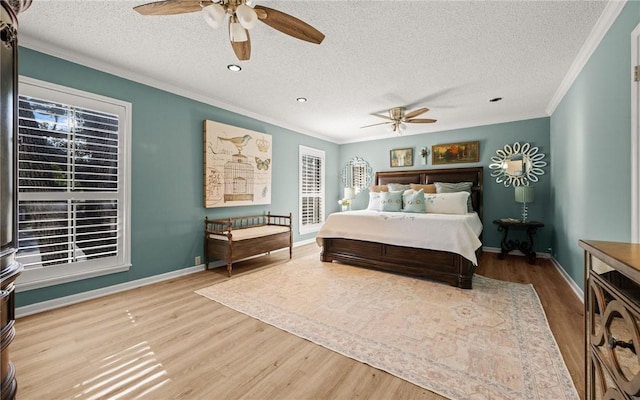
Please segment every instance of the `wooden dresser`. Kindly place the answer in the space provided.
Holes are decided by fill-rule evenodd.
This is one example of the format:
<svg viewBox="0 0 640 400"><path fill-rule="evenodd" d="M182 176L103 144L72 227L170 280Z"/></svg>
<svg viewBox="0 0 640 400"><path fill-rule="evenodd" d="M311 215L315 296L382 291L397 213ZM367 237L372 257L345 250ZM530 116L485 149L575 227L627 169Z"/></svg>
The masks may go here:
<svg viewBox="0 0 640 400"><path fill-rule="evenodd" d="M585 251L585 286L586 400L603 399L609 400L640 399L640 360L637 354L640 350L640 244L596 241L580 241L580 245Z"/></svg>

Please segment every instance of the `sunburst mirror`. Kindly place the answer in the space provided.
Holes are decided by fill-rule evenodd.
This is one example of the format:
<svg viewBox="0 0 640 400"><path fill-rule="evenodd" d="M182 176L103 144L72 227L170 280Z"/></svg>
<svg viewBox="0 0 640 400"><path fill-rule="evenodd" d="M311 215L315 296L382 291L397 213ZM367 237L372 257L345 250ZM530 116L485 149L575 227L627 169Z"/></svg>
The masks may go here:
<svg viewBox="0 0 640 400"><path fill-rule="evenodd" d="M543 167L547 166L547 161L542 161L545 156L544 153L539 152L539 148L532 146L528 143L521 144L517 142L512 145L508 144L502 149L498 149L495 156L491 158L492 163L488 166L492 171L491 176L495 178L497 183L502 183L505 187L514 186L527 186L532 182L539 182L539 175L544 175Z"/></svg>

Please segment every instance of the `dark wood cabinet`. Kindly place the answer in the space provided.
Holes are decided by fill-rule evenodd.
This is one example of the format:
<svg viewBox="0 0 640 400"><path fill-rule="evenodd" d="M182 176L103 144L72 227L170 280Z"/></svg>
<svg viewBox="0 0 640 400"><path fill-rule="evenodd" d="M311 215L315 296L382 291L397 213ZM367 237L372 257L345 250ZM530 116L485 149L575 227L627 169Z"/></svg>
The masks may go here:
<svg viewBox="0 0 640 400"><path fill-rule="evenodd" d="M21 271L22 267L18 262L13 262L4 267L0 272L0 339L1 355L0 360L0 370L2 374L0 398L3 400L15 398L17 388L16 373L15 369L10 360L10 347L15 335L15 305L14 282Z"/></svg>
<svg viewBox="0 0 640 400"><path fill-rule="evenodd" d="M16 15L30 6L32 0L15 0L11 1L1 0L0 5L0 84L0 351L0 400L10 400L16 397L17 388L16 371L10 360L10 346L16 333L14 325L15 319L15 281L23 268L15 259L17 248L17 187L16 170L17 144L16 140L17 126L18 71L17 67L18 47L18 23Z"/></svg>
<svg viewBox="0 0 640 400"><path fill-rule="evenodd" d="M585 326L586 400L602 399L611 400L640 399L640 360L638 356L640 349L640 244L594 241L580 241L580 245L585 251Z"/></svg>

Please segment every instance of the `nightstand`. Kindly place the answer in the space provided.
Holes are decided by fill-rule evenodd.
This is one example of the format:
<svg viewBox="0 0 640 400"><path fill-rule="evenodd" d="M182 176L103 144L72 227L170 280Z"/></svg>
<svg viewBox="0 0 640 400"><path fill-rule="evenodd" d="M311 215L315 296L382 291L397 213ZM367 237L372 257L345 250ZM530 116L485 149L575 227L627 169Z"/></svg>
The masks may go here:
<svg viewBox="0 0 640 400"><path fill-rule="evenodd" d="M498 256L499 259L503 259L511 250L520 250L527 257L529 264L535 264L536 254L534 248L534 239L537 229L544 227L543 223L536 221L522 221L517 219L507 218L505 219L497 219L492 222L498 226L498 231L503 233L501 244L501 252ZM518 240L520 239L511 240L508 238L510 229L526 230L526 240Z"/></svg>

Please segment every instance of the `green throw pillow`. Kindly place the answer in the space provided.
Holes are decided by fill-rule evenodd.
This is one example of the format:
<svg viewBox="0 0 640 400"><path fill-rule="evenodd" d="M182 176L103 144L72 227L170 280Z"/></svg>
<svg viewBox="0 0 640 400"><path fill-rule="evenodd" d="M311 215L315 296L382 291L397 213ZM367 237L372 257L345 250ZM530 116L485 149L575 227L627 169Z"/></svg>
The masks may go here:
<svg viewBox="0 0 640 400"><path fill-rule="evenodd" d="M390 184L387 184L389 191L404 191L410 189L411 189L410 184L388 183Z"/></svg>
<svg viewBox="0 0 640 400"><path fill-rule="evenodd" d="M388 192L380 192L381 194L380 200L381 206L381 211L401 211L402 207L402 197L403 191L390 191Z"/></svg>
<svg viewBox="0 0 640 400"><path fill-rule="evenodd" d="M403 211L407 212L416 213L425 213L425 199L424 190L420 189L419 191L408 190L404 192L403 197L403 201L404 207Z"/></svg>

